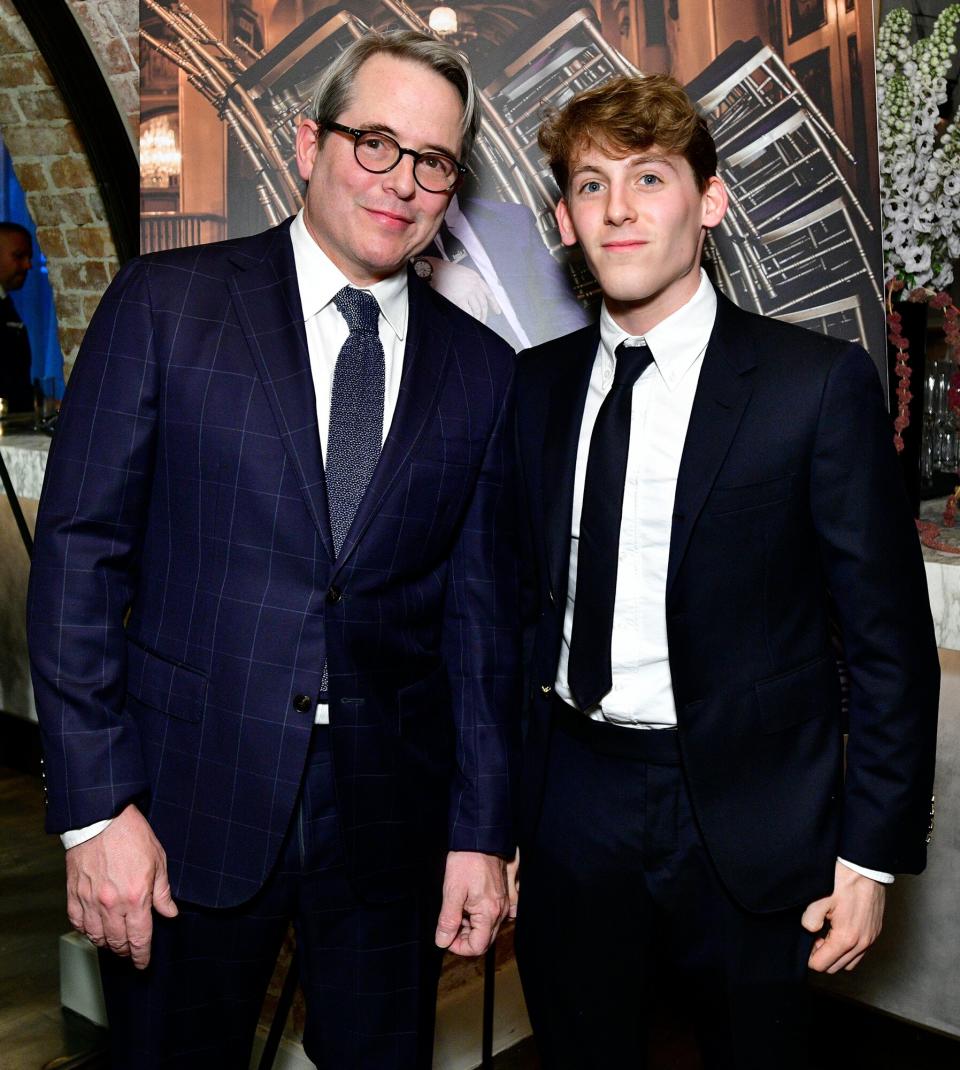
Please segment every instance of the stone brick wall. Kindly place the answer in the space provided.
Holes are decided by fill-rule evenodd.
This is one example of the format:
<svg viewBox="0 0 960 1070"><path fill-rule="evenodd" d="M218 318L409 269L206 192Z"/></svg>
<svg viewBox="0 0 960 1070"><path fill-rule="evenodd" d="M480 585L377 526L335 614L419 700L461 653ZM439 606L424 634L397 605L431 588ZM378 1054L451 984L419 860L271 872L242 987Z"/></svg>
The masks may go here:
<svg viewBox="0 0 960 1070"><path fill-rule="evenodd" d="M119 110L126 119L132 140L136 145L139 135L139 97L138 34L139 4L134 0L67 0L108 80Z"/></svg>
<svg viewBox="0 0 960 1070"><path fill-rule="evenodd" d="M0 127L16 173L26 193L29 209L37 226L38 240L47 259L56 306L67 375L92 312L117 268L116 253L99 192L80 137L45 62L10 0L0 0ZM109 80L113 94L135 138L139 122L138 75L134 61L139 7L130 0L70 0L70 4Z"/></svg>

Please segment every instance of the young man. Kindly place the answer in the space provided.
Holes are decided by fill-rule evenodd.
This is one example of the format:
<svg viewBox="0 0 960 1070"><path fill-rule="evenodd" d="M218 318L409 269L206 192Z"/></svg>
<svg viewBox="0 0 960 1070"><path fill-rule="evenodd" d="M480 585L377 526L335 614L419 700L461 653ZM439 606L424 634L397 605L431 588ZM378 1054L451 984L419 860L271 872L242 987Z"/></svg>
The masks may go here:
<svg viewBox="0 0 960 1070"><path fill-rule="evenodd" d="M304 210L292 221L250 238L159 254L125 266L100 305L74 370L47 469L30 589L30 642L45 751L49 831L66 833L68 912L75 927L99 946L115 1067L246 1067L262 998L289 919L294 919L307 1013L304 1047L319 1068L429 1068L440 945L461 954L482 954L506 910L503 855L512 854L511 763L519 704L516 577L507 408L515 357L505 343L407 272L407 259L434 237L468 155L480 114L469 72L457 51L426 36L408 33L357 40L325 72L296 142L300 175L308 182Z"/></svg>
<svg viewBox="0 0 960 1070"><path fill-rule="evenodd" d="M919 546L901 485L876 369L862 348L746 313L716 294L700 267L705 233L721 221L727 204L708 130L677 82L657 76L619 79L578 96L544 125L540 137L563 195L556 214L564 243L579 244L605 295L600 323L522 354L518 374L517 426L536 607L525 774L518 954L533 1027L547 1068L642 1067L646 1011L674 986L698 1027L706 1067L783 1068L805 1065L802 985L807 968L829 972L854 968L881 928L885 881L924 868L933 767L939 671ZM851 678L845 776L839 678L830 638L831 615L839 622Z"/></svg>

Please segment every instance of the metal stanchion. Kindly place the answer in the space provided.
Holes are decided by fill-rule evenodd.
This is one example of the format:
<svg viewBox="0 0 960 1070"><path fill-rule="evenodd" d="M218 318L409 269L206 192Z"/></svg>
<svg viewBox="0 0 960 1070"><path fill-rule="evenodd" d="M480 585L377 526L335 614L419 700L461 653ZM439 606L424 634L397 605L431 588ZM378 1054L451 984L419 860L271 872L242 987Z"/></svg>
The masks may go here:
<svg viewBox="0 0 960 1070"><path fill-rule="evenodd" d="M33 551L33 540L27 524L5 462L0 453L0 477L22 540L26 550L28 557L32 559Z"/></svg>
<svg viewBox="0 0 960 1070"><path fill-rule="evenodd" d="M483 984L483 1004L482 1027L481 1056L481 1070L493 1070L493 1046L495 990L496 954L496 940L494 940L485 954Z"/></svg>
<svg viewBox="0 0 960 1070"><path fill-rule="evenodd" d="M258 1066L258 1070L271 1070L277 1053L285 1026L293 1001L298 981L298 951L294 949L275 1012Z"/></svg>

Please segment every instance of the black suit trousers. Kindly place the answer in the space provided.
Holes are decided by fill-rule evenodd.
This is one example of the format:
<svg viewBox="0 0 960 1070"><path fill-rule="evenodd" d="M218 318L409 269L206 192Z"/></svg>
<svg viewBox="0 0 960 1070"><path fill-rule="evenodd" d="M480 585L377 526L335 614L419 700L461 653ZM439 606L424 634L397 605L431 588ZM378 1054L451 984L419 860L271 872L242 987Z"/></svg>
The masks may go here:
<svg viewBox="0 0 960 1070"><path fill-rule="evenodd" d="M422 893L393 903L368 905L358 900L346 876L334 793L328 727L314 726L300 797L275 870L253 901L231 909L212 909L179 902L180 915L173 919L154 918L152 961L145 971L135 971L129 961L101 951L101 971L110 1027L112 1070L167 1068L171 1070L242 1070L249 1065L251 1046L269 980L290 919L295 925L301 986L306 1002L305 1051L321 1070L430 1070L436 993L441 954L432 944L440 900L441 871L430 874Z"/></svg>
<svg viewBox="0 0 960 1070"><path fill-rule="evenodd" d="M647 1066L647 1010L669 1001L695 1028L705 1069L782 1070L806 1066L806 962L814 938L800 924L801 909L754 915L737 906L719 882L692 813L674 730L644 731L591 722L585 733L583 714L558 709L550 742L542 810L531 841L521 849L521 890L517 934L518 961L534 1033L545 1070L636 1070Z"/></svg>

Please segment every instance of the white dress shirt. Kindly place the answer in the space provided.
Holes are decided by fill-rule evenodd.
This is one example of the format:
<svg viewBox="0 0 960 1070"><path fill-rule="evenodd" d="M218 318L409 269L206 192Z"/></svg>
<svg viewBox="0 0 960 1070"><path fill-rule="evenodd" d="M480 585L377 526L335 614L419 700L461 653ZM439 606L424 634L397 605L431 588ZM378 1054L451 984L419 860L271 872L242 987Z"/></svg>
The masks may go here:
<svg viewBox="0 0 960 1070"><path fill-rule="evenodd" d="M648 344L654 360L633 386L630 437L624 493L611 650L612 688L599 705L586 712L593 718L639 729L675 727L677 722L668 657L665 605L666 580L675 492L683 447L704 355L715 320L717 300L711 285L703 273L694 298L641 338L632 337L616 323L604 304L600 315L600 342L592 371L581 424L575 474L567 600L556 691L563 700L574 705L567 678L574 610L581 511L590 440L600 407L612 385L618 344Z"/></svg>
<svg viewBox="0 0 960 1070"><path fill-rule="evenodd" d="M569 651L574 617L578 544L590 440L601 404L612 386L618 344L648 345L654 360L633 386L630 436L622 512L611 652L612 688L599 704L585 712L592 718L635 729L676 728L677 718L670 671L666 624L666 582L675 494L683 448L705 353L716 317L717 299L711 284L701 269L700 285L691 300L640 338L631 335L617 324L604 304L600 321L600 342L592 370L582 418L576 461L567 596L561 650L555 689L560 699L575 706L568 682ZM839 859L849 868L883 883L893 883L894 876Z"/></svg>
<svg viewBox="0 0 960 1070"><path fill-rule="evenodd" d="M320 445L325 457L330 415L330 403L336 359L349 333L348 325L333 302L334 295L351 283L323 252L308 232L301 209L291 225L290 232L310 363L316 397ZM382 441L386 438L398 400L409 312L406 266L397 274L366 288L375 298L380 308L379 333L385 356L385 385ZM68 831L60 836L65 848L73 847L102 832L111 823L109 818L81 829ZM314 723L329 724L329 707L318 703Z"/></svg>

